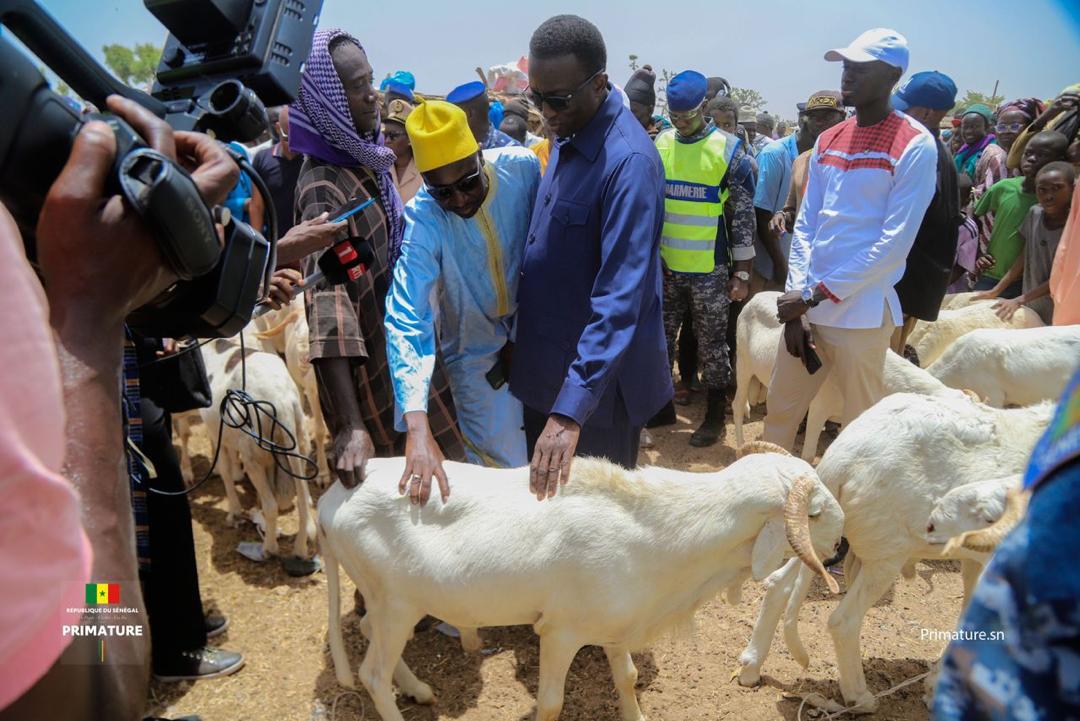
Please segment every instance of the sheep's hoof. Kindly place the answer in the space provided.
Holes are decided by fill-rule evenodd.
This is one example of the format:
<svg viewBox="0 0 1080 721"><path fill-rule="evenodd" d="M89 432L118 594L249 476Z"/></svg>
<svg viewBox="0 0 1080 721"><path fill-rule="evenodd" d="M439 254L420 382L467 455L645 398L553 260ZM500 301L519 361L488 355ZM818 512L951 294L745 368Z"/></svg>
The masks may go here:
<svg viewBox="0 0 1080 721"><path fill-rule="evenodd" d="M862 694L853 702L848 705L846 712L857 715L865 715L874 713L877 709L878 703L874 695L867 691ZM845 698L845 702L849 701Z"/></svg>
<svg viewBox="0 0 1080 721"><path fill-rule="evenodd" d="M356 690L356 685L355 678L350 674L338 673L336 675L339 685L347 689Z"/></svg>
<svg viewBox="0 0 1080 721"><path fill-rule="evenodd" d="M423 705L433 705L436 701L436 697L432 688L427 684L423 682L419 682L417 686L405 692L407 696L411 697L416 703Z"/></svg>
<svg viewBox="0 0 1080 721"><path fill-rule="evenodd" d="M737 668L732 672L731 680L737 680L738 684L745 687L755 687L761 684L761 675L758 669L751 667Z"/></svg>
<svg viewBox="0 0 1080 721"><path fill-rule="evenodd" d="M476 629L472 628L460 629L461 644L464 651L468 653L477 653L483 648L484 644Z"/></svg>

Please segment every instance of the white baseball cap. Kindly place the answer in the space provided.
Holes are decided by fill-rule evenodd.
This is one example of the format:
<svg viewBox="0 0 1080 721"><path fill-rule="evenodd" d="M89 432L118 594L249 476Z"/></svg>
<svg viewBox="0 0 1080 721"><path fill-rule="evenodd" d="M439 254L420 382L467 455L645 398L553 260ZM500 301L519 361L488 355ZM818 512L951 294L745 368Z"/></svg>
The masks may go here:
<svg viewBox="0 0 1080 721"><path fill-rule="evenodd" d="M854 62L868 62L877 60L901 69L906 72L909 59L909 52L906 38L895 30L884 28L876 28L864 32L847 47L829 50L823 58L828 61L837 61L848 60Z"/></svg>

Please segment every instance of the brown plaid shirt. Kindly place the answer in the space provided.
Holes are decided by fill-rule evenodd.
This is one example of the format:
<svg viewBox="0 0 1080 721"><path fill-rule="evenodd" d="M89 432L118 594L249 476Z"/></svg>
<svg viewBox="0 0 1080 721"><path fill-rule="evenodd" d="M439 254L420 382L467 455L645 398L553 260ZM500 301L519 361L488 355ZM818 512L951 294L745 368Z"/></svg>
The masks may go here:
<svg viewBox="0 0 1080 721"><path fill-rule="evenodd" d="M328 287L321 284L305 292L312 358L351 358L363 420L380 457L402 453L404 436L394 429L394 398L387 357L384 324L385 300L392 280L388 265L388 234L386 213L380 201L348 219L350 236L370 238L375 258L368 272L357 281ZM296 191L296 222L308 220L324 212L332 213L349 201L359 198L379 197L377 182L371 171L332 166L307 156L301 170ZM431 385L428 415L433 434L447 459L465 461L464 441L457 424L452 396L441 358L437 358ZM320 387L321 400L327 423L332 433L341 425L334 413L334 400ZM318 252L303 259L303 272L307 275L316 270Z"/></svg>

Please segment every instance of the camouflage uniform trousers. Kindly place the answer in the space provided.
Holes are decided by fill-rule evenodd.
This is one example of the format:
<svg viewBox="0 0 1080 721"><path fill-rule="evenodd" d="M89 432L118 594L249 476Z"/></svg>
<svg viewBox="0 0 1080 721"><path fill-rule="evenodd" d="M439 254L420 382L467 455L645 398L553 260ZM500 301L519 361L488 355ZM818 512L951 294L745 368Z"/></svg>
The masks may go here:
<svg viewBox="0 0 1080 721"><path fill-rule="evenodd" d="M675 343L686 309L690 310L694 331L698 340L699 365L702 369L702 382L708 389L720 389L728 386L732 375L730 355L726 339L730 300L728 294L728 267L724 264L717 264L712 272L706 273L689 273L665 272L663 283L663 317L669 358L674 358Z"/></svg>

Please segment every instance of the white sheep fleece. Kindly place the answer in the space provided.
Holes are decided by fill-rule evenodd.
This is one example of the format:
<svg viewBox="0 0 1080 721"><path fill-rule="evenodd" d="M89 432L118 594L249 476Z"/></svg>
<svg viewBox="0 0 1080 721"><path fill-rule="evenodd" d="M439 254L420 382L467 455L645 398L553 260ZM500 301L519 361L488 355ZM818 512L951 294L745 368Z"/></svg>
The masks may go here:
<svg viewBox="0 0 1080 721"><path fill-rule="evenodd" d="M629 472L601 460L575 459L570 481L554 499L538 503L528 490L528 468L492 469L447 462L452 494L445 505L436 491L425 508L413 506L397 490L404 459L372 459L363 485L349 491L337 482L318 501L319 538L330 581L330 641L339 683L353 684L340 635L336 565L339 561L364 595L368 611L363 630L373 640L359 672L385 721L401 719L388 687L388 667L403 690L419 699L428 699L431 690L414 678L398 657L413 624L427 612L464 630L493 625L532 624L541 638L540 719L553 719L561 708L563 676L557 668L585 644L601 644L608 652L626 720L640 719L630 674L629 650L642 647L667 630L689 622L694 611L723 588L733 603L747 577L764 578L791 554L784 532L783 506L793 480L805 475L814 481L810 498L811 536L819 557L833 554L843 521L837 503L818 481L810 465L789 455L752 454L715 473L691 473L648 467Z"/></svg>
<svg viewBox="0 0 1080 721"><path fill-rule="evenodd" d="M943 546L926 543L926 522L935 504L952 488L979 480L1021 473L1033 446L1049 423L1053 407L1051 402L1021 409L996 409L962 396L943 395L931 396L902 393L886 397L852 422L831 445L816 468L823 482L839 501L845 515L844 535L851 545L845 569L848 591L829 619L829 629L836 649L841 692L846 702L863 704L860 711L870 713L876 706L863 675L859 642L863 617L911 559L940 558ZM782 610L787 603L785 637L797 660L808 661L797 634L797 613L813 578L793 565L768 588L751 640L741 656L740 683L756 684ZM988 556L960 548L966 599L969 595Z"/></svg>
<svg viewBox="0 0 1080 721"><path fill-rule="evenodd" d="M1017 329L979 329L966 334L953 343L937 361L927 368L928 372L950 387L973 390L990 405L997 407L1009 405L1025 406L1058 398L1080 363L1080 325Z"/></svg>

